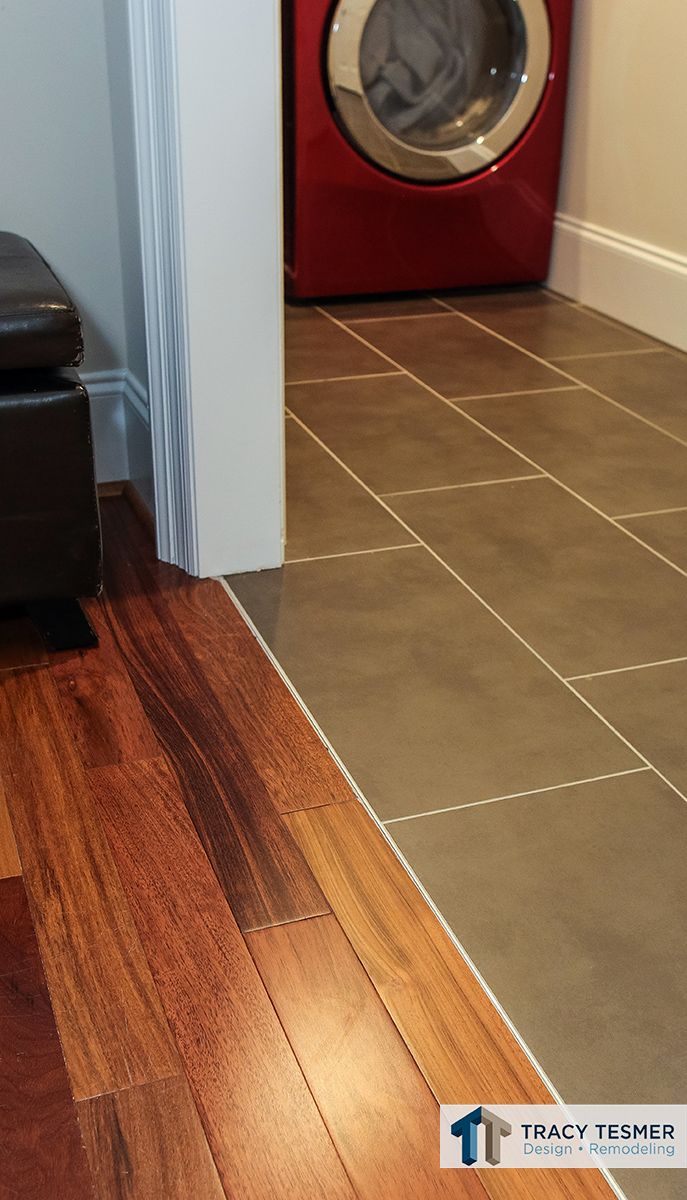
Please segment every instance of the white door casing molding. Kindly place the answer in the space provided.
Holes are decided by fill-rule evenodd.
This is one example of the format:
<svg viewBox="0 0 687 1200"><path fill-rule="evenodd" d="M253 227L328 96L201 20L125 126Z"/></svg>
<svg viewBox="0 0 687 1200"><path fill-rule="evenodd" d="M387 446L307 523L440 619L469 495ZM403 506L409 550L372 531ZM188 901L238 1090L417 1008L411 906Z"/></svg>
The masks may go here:
<svg viewBox="0 0 687 1200"><path fill-rule="evenodd" d="M158 552L164 560L176 563L195 575L198 571L198 550L193 473L192 432L184 260L176 76L176 44L173 5L162 0L129 0L132 74L145 302Z"/></svg>
<svg viewBox="0 0 687 1200"><path fill-rule="evenodd" d="M132 64L150 380L150 403L159 555L200 576L280 566L283 556L283 412L280 27L278 0L252 6L237 0L128 0L132 47Z"/></svg>

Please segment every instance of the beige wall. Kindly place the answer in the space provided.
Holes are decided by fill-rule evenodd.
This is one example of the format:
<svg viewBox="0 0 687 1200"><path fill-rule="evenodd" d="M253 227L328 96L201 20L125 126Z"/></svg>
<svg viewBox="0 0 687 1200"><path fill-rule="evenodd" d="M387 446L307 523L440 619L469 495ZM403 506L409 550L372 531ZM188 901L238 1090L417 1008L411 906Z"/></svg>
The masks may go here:
<svg viewBox="0 0 687 1200"><path fill-rule="evenodd" d="M687 4L682 0L576 0L568 118L559 209L564 214L678 254L687 254L687 223L685 200L687 187Z"/></svg>
<svg viewBox="0 0 687 1200"><path fill-rule="evenodd" d="M687 193L687 4L682 0L576 0L569 100L561 185L549 283L553 289L668 343L687 351L687 223L684 198Z"/></svg>

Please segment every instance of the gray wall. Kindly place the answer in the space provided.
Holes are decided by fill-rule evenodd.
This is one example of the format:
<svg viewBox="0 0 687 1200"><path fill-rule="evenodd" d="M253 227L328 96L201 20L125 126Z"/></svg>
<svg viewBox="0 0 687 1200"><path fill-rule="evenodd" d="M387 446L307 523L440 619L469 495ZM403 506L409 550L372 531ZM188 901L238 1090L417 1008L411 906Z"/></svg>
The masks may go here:
<svg viewBox="0 0 687 1200"><path fill-rule="evenodd" d="M86 352L83 373L106 373L100 381L90 380L97 463L100 479L140 476L145 490L150 494L150 434L144 417L148 386L126 0L0 0L0 227L24 234L39 248L73 296L83 318ZM127 371L134 375L139 416L127 407Z"/></svg>
<svg viewBox="0 0 687 1200"><path fill-rule="evenodd" d="M117 206L119 221L119 240L124 320L127 351L126 363L139 399L148 399L148 379L137 174L134 132L129 31L126 0L102 0L104 8L106 52L110 85L111 120ZM149 421L143 421L140 405L124 405L128 476L134 483L150 509L154 512L154 492L151 439Z"/></svg>
<svg viewBox="0 0 687 1200"><path fill-rule="evenodd" d="M104 6L106 50L110 85L112 134L115 171L116 196L119 219L120 249L128 368L147 391L147 368L138 194L134 135L127 0L102 0Z"/></svg>
<svg viewBox="0 0 687 1200"><path fill-rule="evenodd" d="M84 319L87 356L84 370L97 371L126 365L126 342L113 144L102 3L95 0L6 0L0 8L0 157L2 180L0 187L0 226L24 234L38 246L74 297Z"/></svg>

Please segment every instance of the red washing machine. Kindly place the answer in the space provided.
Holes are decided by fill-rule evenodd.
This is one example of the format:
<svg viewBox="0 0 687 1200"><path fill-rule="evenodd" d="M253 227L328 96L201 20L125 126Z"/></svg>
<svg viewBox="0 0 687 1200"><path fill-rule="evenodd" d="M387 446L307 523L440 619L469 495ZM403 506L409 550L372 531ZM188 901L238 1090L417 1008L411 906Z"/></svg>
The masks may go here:
<svg viewBox="0 0 687 1200"><path fill-rule="evenodd" d="M559 173L569 49L572 0L337 0L284 0L286 274L288 295L299 298L520 283L545 279L548 268Z"/></svg>

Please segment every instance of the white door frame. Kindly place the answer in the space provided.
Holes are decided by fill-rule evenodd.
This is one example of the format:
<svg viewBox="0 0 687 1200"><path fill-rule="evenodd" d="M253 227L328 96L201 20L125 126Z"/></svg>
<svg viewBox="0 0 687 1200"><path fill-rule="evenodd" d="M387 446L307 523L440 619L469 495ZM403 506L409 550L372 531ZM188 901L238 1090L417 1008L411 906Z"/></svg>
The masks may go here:
<svg viewBox="0 0 687 1200"><path fill-rule="evenodd" d="M279 566L283 560L283 382L281 163L281 50L279 0L128 0L129 11L149 364L158 554L193 574L205 576Z"/></svg>

